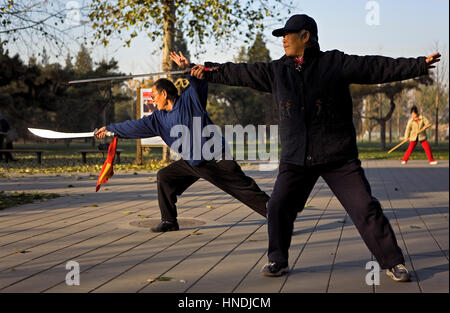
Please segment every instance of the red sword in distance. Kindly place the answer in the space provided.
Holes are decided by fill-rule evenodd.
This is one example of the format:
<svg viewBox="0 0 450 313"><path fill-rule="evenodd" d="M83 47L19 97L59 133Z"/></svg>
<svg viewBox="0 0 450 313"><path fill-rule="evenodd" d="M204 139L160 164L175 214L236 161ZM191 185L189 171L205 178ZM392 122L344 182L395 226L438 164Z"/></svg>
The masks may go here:
<svg viewBox="0 0 450 313"><path fill-rule="evenodd" d="M114 76L108 77L94 78L78 80L69 81L68 84L88 83L93 82L109 81L116 80L125 80L137 77L158 76L169 75L182 74L186 74L190 72L192 68L185 68L187 69L173 71L169 71L153 73L141 74L132 75L120 76ZM206 72L211 71L217 69L217 67L209 68L211 67L205 67L204 70Z"/></svg>

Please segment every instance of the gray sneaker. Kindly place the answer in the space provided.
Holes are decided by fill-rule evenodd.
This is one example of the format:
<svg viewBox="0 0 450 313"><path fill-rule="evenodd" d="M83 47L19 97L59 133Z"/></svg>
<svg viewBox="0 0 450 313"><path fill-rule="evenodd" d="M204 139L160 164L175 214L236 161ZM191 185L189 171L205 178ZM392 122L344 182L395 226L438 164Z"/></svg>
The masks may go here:
<svg viewBox="0 0 450 313"><path fill-rule="evenodd" d="M394 281L401 282L405 282L410 281L410 277L408 271L404 265L403 264L399 264L390 269L387 269L386 272L387 276L391 277Z"/></svg>

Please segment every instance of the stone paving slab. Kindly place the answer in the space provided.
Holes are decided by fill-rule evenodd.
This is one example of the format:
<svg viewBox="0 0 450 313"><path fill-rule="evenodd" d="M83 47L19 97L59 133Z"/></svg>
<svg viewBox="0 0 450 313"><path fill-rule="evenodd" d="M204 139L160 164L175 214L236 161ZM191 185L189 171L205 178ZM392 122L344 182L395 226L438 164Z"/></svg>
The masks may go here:
<svg viewBox="0 0 450 313"><path fill-rule="evenodd" d="M405 256L405 262L411 273L412 281L408 283L395 283L381 271L379 285L367 285L365 279L369 271L365 267L373 258L345 210L322 179L317 182L304 209L296 218L289 256L290 273L282 277L270 278L262 276L260 270L267 260L267 225L266 220L235 199L203 180L196 182L177 201L179 217L201 221L202 225L186 227L177 232L158 234L151 233L148 228L138 227L138 222L161 218L157 202L156 177L155 172L118 173L95 194L95 181L87 174L52 176L40 175L0 179L0 191L32 191L61 193L65 197L0 210L0 292L99 293L105 292L182 293L298 293L306 292L328 293L449 293L449 221L449 188L448 161L440 161L437 166L431 166L425 161L411 161L404 167L397 161L363 160L363 166L375 197L379 199L396 234L398 243ZM270 195L278 171L258 171L258 164L253 164L243 168ZM68 260L80 263L80 286L67 286L66 280Z"/></svg>

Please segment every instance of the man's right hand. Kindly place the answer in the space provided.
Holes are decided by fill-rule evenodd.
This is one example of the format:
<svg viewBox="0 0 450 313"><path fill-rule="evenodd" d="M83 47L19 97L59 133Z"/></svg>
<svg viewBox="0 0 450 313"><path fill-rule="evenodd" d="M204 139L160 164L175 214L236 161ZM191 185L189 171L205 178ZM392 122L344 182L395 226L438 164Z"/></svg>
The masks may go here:
<svg viewBox="0 0 450 313"><path fill-rule="evenodd" d="M104 126L102 127L96 131L95 130L94 136L98 139L102 139L106 138L106 133L107 131L106 126Z"/></svg>

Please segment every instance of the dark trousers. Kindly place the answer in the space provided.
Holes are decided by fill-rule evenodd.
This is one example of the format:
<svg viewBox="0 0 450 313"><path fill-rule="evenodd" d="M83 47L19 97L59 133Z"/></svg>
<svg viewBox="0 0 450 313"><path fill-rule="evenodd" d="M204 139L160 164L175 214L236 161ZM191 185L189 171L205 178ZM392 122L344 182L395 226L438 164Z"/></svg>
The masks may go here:
<svg viewBox="0 0 450 313"><path fill-rule="evenodd" d="M267 211L266 204L269 200L269 196L261 190L254 180L244 174L237 162L229 160L223 160L216 162L210 162L200 166L192 166L187 162L183 160L179 160L158 171L157 176L158 199L161 212L162 220L172 222L176 221L177 215L176 205L177 199L185 190L200 178L203 178L240 201L261 215L266 219Z"/></svg>
<svg viewBox="0 0 450 313"><path fill-rule="evenodd" d="M309 195L319 177L322 177L343 206L354 223L365 243L383 269L390 268L404 262L403 254L397 243L395 235L389 222L383 213L380 203L371 193L371 189L359 160L351 160L351 161L312 167L306 167L285 163L280 163L279 172L268 206L268 225L269 243L268 254L269 262L277 262L284 266L288 265L288 251L290 246L294 222L298 212L302 211Z"/></svg>

